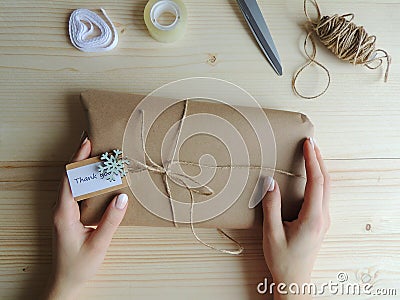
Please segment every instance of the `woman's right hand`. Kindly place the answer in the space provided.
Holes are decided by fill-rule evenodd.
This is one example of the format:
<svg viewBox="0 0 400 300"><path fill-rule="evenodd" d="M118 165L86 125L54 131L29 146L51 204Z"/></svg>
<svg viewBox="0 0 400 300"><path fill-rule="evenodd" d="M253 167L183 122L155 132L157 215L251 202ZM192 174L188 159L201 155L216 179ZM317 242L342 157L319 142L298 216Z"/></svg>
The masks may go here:
<svg viewBox="0 0 400 300"><path fill-rule="evenodd" d="M290 222L282 222L281 211L281 197L279 187L275 181L271 184L271 179L267 180L269 190L263 200L264 221L263 226L263 247L265 259L275 284L274 299L311 299L311 295L297 295L283 294L275 288L281 283L288 285L292 283L298 284L300 288L303 283L309 283L311 279L311 273L323 239L330 225L329 207L330 189L330 178L319 149L313 140L309 138L304 142L303 149L307 178L303 205L297 219ZM286 287L284 293L288 292Z"/></svg>

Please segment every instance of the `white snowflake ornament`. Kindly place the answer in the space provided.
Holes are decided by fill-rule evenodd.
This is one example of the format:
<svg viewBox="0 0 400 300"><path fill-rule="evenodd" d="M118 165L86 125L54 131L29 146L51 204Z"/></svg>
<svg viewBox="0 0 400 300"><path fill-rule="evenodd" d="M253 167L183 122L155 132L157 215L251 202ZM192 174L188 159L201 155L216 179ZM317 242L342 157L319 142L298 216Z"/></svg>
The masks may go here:
<svg viewBox="0 0 400 300"><path fill-rule="evenodd" d="M122 177L126 176L126 174L124 166L129 164L130 163L128 159L124 158L122 158L122 153L123 152L118 149L114 150L113 149L114 155L110 154L107 152L101 155L100 159L104 162L98 167L98 171L102 174L103 174L104 178L110 181L110 182L115 181L116 176L117 177Z"/></svg>

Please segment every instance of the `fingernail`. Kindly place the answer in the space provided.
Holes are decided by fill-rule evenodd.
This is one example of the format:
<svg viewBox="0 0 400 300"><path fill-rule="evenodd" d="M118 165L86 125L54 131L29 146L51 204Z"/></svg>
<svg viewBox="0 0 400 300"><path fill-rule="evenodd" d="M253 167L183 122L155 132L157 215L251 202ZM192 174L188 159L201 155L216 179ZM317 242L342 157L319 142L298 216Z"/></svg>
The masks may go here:
<svg viewBox="0 0 400 300"><path fill-rule="evenodd" d="M119 194L117 198L115 204L116 208L122 210L126 207L128 200L128 196L125 194Z"/></svg>
<svg viewBox="0 0 400 300"><path fill-rule="evenodd" d="M309 136L309 140L311 144L313 149L315 149L315 143L316 145L314 138L310 137Z"/></svg>
<svg viewBox="0 0 400 300"><path fill-rule="evenodd" d="M268 192L270 192L274 190L275 186L275 182L273 178L269 176L267 176L266 178L265 176L264 183L264 190Z"/></svg>
<svg viewBox="0 0 400 300"><path fill-rule="evenodd" d="M83 130L80 137L80 144L81 146L84 141L88 136L87 132L84 130Z"/></svg>
<svg viewBox="0 0 400 300"><path fill-rule="evenodd" d="M88 137L87 137L82 141L81 146L81 147L85 145L88 141Z"/></svg>

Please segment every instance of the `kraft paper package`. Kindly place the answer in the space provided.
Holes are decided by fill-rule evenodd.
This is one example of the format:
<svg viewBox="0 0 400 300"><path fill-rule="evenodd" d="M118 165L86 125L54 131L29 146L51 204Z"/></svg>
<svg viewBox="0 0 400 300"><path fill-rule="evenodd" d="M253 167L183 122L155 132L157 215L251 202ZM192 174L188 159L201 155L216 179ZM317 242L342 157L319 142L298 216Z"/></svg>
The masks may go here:
<svg viewBox="0 0 400 300"><path fill-rule="evenodd" d="M147 165L152 164L144 158L143 139L146 153L158 165L163 165L162 153L169 153L175 150L176 137L172 132L184 135L186 130L196 124L195 118L191 121L190 116L216 115L216 123L200 121L200 126L213 130L224 127L223 119L233 126L233 135L238 134L242 137L236 140L222 130L222 137L215 138L201 133L188 136L176 151L179 155L179 161L186 162L180 169L188 176L197 176L203 165L207 166L212 162L216 165L226 167L207 170L212 173L209 180L202 182L198 190L213 190L212 196L194 192L192 201L186 185L169 179L171 197L176 200L173 213L170 200L167 196L163 174L146 170L139 172L128 173L127 178L130 186L81 201L81 220L86 225L96 225L113 197L121 192L129 195L129 207L121 225L138 226L173 227L175 220L184 226L193 221L197 227L240 229L251 228L262 224L262 210L261 203L254 208L249 208L250 198L262 195L262 177L271 176L279 183L282 197L282 216L284 220L292 220L296 218L303 202L305 182L305 171L302 147L305 138L313 136L313 125L307 117L300 113L267 109L262 108L269 121L272 137L267 138L271 145L262 161L263 171L258 168L261 155L259 143L252 127L235 108L225 104L201 101L176 102L158 115L152 115L152 106L137 112L136 108L145 96L141 95L91 90L81 93L81 100L89 119L87 131L92 144L92 156L97 156L115 149L122 149L124 154ZM233 152L240 148L239 139L247 146L247 155L242 155L232 163L227 150L229 143L236 145ZM250 115L255 114L256 108L245 107L241 109ZM187 117L179 128L185 106L187 104ZM219 202L206 201L214 196ZM210 217L210 212L218 212L217 216ZM148 133L144 140L142 133L145 129ZM164 103L165 99L158 99L155 103ZM149 118L153 120L150 125L145 124ZM223 210L219 207L221 203L226 206ZM273 146L273 136L276 142Z"/></svg>

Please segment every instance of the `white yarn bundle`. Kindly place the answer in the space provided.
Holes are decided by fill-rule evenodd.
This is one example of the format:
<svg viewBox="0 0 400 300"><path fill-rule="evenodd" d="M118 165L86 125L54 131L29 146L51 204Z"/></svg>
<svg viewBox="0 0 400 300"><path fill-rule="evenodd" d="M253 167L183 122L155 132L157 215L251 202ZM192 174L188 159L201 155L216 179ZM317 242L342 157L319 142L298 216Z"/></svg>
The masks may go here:
<svg viewBox="0 0 400 300"><path fill-rule="evenodd" d="M102 52L114 49L118 43L118 34L116 29L104 9L100 8L103 14L111 26L111 27L97 14L87 9L78 9L72 12L69 21L69 33L72 44L79 50L85 52ZM100 35L94 36L96 27L100 30Z"/></svg>

